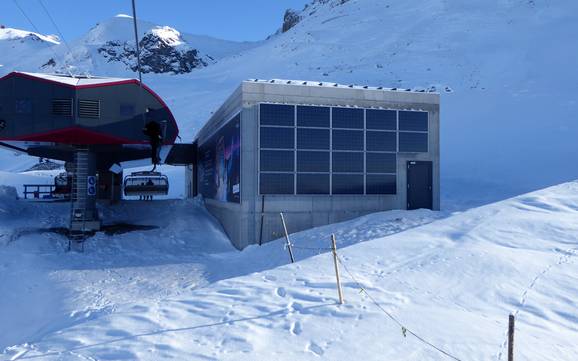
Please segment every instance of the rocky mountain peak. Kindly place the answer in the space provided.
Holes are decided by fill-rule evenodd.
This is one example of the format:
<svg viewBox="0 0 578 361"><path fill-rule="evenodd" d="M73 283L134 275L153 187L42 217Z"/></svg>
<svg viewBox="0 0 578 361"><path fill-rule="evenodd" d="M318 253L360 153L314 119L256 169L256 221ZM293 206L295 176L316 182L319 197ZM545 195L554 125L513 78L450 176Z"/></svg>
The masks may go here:
<svg viewBox="0 0 578 361"><path fill-rule="evenodd" d="M213 58L207 55L203 55L196 49L191 47L181 38L181 34L176 29L166 26L158 26L146 32L139 42L141 53L141 69L143 73L166 73L179 74L191 72L193 69L204 67L213 62ZM133 71L137 71L136 48L132 41L110 40L97 49L98 53L102 56L109 62L119 62L124 64Z"/></svg>

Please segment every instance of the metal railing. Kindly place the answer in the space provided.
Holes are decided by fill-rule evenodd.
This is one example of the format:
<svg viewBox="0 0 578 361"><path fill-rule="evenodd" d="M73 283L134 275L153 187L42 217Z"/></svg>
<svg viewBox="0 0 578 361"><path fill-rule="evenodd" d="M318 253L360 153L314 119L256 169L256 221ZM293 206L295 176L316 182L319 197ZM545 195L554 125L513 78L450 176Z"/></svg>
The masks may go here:
<svg viewBox="0 0 578 361"><path fill-rule="evenodd" d="M55 188L55 184L24 184L24 198L27 199L31 198L34 199L38 199L45 198L44 195L49 195L49 198L52 198ZM31 197L28 196L31 195Z"/></svg>

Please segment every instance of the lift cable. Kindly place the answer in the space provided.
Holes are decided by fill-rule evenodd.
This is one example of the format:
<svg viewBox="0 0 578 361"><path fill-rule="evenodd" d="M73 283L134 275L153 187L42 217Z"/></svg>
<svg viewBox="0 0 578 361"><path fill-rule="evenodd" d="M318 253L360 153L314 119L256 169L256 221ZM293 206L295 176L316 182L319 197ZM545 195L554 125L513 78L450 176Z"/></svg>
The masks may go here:
<svg viewBox="0 0 578 361"><path fill-rule="evenodd" d="M38 28L31 19L26 13L22 7L21 7L17 1L18 0L13 0L14 3L19 10L22 14L27 20L35 31L40 35L42 34ZM69 75L73 78L74 78L74 76L66 64L66 60L64 58L64 62L65 68ZM49 48L52 52L54 54L55 58L59 58L58 54L56 52L51 45Z"/></svg>
<svg viewBox="0 0 578 361"><path fill-rule="evenodd" d="M37 0L40 5L55 28L62 41L68 50L68 53L72 55L72 50L61 31L45 5L42 0Z"/></svg>

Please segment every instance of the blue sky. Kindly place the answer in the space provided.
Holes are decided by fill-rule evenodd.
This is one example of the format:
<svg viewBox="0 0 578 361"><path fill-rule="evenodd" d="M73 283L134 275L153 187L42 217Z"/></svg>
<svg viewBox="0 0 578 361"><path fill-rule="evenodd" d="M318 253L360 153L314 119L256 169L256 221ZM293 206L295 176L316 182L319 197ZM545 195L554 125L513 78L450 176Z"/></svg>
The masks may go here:
<svg viewBox="0 0 578 361"><path fill-rule="evenodd" d="M286 8L302 9L308 0L165 0L137 0L137 17L163 25L170 25L183 32L208 35L231 40L260 40L271 34L281 25L284 12ZM71 40L82 35L98 22L120 13L131 14L131 0L42 0L67 40ZM42 34L57 34L56 30L46 16L38 0L17 0ZM19 11L13 0L0 0L0 24L10 27L33 30L26 19Z"/></svg>

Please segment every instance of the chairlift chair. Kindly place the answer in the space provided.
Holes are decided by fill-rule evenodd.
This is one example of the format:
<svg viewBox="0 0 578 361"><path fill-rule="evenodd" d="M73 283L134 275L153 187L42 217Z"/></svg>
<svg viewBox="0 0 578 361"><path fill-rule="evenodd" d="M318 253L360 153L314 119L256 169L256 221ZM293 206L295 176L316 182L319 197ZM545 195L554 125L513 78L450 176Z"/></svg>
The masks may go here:
<svg viewBox="0 0 578 361"><path fill-rule="evenodd" d="M168 177L158 172L144 171L142 172L134 172L124 178L124 196L149 196L168 195L169 185Z"/></svg>

